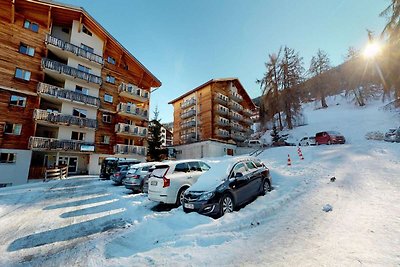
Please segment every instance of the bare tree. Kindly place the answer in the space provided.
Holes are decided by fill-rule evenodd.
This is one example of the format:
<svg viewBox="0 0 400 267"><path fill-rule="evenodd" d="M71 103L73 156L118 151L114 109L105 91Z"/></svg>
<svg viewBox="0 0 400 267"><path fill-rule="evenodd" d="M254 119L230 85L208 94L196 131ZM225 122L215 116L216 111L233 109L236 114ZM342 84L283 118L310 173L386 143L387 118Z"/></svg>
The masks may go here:
<svg viewBox="0 0 400 267"><path fill-rule="evenodd" d="M319 49L316 55L312 57L309 69L309 71L315 79L313 80L317 83L313 85L317 88L317 90L318 94L321 101L321 104L323 108L327 108L328 106L326 102L326 93L328 89L326 85L326 83L324 83L321 76L331 68L330 61L329 57L327 53L320 49Z"/></svg>

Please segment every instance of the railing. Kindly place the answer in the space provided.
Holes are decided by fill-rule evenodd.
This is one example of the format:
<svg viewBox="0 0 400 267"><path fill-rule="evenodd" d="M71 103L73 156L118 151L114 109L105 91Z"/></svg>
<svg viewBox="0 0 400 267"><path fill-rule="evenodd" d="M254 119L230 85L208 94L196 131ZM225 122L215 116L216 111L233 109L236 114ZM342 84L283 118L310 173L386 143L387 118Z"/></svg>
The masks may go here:
<svg viewBox="0 0 400 267"><path fill-rule="evenodd" d="M231 112L230 114L231 118L237 121L239 121L243 120L243 116L235 112Z"/></svg>
<svg viewBox="0 0 400 267"><path fill-rule="evenodd" d="M223 131L220 129L217 131L216 132L217 136L224 137L224 138L228 138L230 135L228 131Z"/></svg>
<svg viewBox="0 0 400 267"><path fill-rule="evenodd" d="M188 121L190 122L185 122L181 124L181 129L191 128L196 126L196 121Z"/></svg>
<svg viewBox="0 0 400 267"><path fill-rule="evenodd" d="M215 101L219 103L224 105L228 104L229 100L230 99L226 96L220 93L217 93L216 96Z"/></svg>
<svg viewBox="0 0 400 267"><path fill-rule="evenodd" d="M136 105L132 105L125 103L119 103L117 107L117 111L120 112L122 112L140 117L140 118L148 120L148 111L145 109L134 106Z"/></svg>
<svg viewBox="0 0 400 267"><path fill-rule="evenodd" d="M37 91L39 94L43 94L51 96L58 98L69 100L86 104L98 107L100 106L100 99L96 97L87 95L55 86L39 82L41 83L38 83Z"/></svg>
<svg viewBox="0 0 400 267"><path fill-rule="evenodd" d="M182 135L181 136L181 140L184 142L191 142L196 141L196 133L194 132L190 133Z"/></svg>
<svg viewBox="0 0 400 267"><path fill-rule="evenodd" d="M117 144L114 148L115 155L116 154L136 154L144 156L146 156L147 152L147 151L146 147L142 146L127 145L121 144Z"/></svg>
<svg viewBox="0 0 400 267"><path fill-rule="evenodd" d="M145 137L147 136L147 128L145 127L141 127L133 125L131 125L123 123L119 123L115 125L115 132L117 133L121 133L138 136Z"/></svg>
<svg viewBox="0 0 400 267"><path fill-rule="evenodd" d="M85 72L61 63L47 58L42 58L42 67L48 69L71 76L75 78L78 78L84 80L88 82L95 83L101 85L102 83L102 78L98 76Z"/></svg>
<svg viewBox="0 0 400 267"><path fill-rule="evenodd" d="M249 118L244 117L243 116L242 121L248 125L252 125L253 124L253 120L252 120Z"/></svg>
<svg viewBox="0 0 400 267"><path fill-rule="evenodd" d="M246 137L243 133L238 132L234 132L232 133L231 134L231 138L238 141L243 141L247 138Z"/></svg>
<svg viewBox="0 0 400 267"><path fill-rule="evenodd" d="M185 109L192 106L196 104L196 100L197 99L193 98L192 99L185 101L181 104L181 108L184 109Z"/></svg>
<svg viewBox="0 0 400 267"><path fill-rule="evenodd" d="M244 129L245 128L241 125L236 123L232 123L231 126L232 129L234 130L243 131Z"/></svg>
<svg viewBox="0 0 400 267"><path fill-rule="evenodd" d="M77 151L86 151L91 150L92 153L94 150L94 143L91 143L74 140L63 140L41 137L35 137L31 136L29 140L29 148L32 149L54 150ZM91 149L86 149L89 147Z"/></svg>
<svg viewBox="0 0 400 267"><path fill-rule="evenodd" d="M196 111L195 110L191 110L186 112L185 112L181 114L181 118L184 119L191 117L196 115Z"/></svg>
<svg viewBox="0 0 400 267"><path fill-rule="evenodd" d="M91 61L93 61L99 64L103 64L103 59L101 56L94 53L88 51L82 48L72 44L64 41L48 34L49 35L46 35L45 43L50 44L60 48L63 50L70 52L76 55L87 59Z"/></svg>
<svg viewBox="0 0 400 267"><path fill-rule="evenodd" d="M228 115L229 113L229 109L222 107L224 106L218 105L216 109L217 114L224 115Z"/></svg>
<svg viewBox="0 0 400 267"><path fill-rule="evenodd" d="M134 85L125 83L121 83L119 87L119 91L120 93L125 92L141 101L141 102L145 102L149 100L150 95L148 91L140 89L140 88Z"/></svg>
<svg viewBox="0 0 400 267"><path fill-rule="evenodd" d="M49 112L45 110L37 109L35 109L34 112L33 118L36 120L46 121L52 123L67 125L75 125L75 126L91 128L97 129L98 124L96 119L94 119L82 118L70 115L54 112Z"/></svg>
<svg viewBox="0 0 400 267"><path fill-rule="evenodd" d="M221 120L220 117L215 120L217 120L217 124L221 126L228 126L230 125L229 120Z"/></svg>
<svg viewBox="0 0 400 267"><path fill-rule="evenodd" d="M242 105L241 105L235 101L231 100L229 104L230 108L237 111L242 111L244 109Z"/></svg>
<svg viewBox="0 0 400 267"><path fill-rule="evenodd" d="M243 101L243 97L239 94L236 92L232 92L231 90L230 94L231 98L236 101L240 102Z"/></svg>
<svg viewBox="0 0 400 267"><path fill-rule="evenodd" d="M252 116L253 114L253 112L249 109L244 109L243 112L245 115Z"/></svg>
<svg viewBox="0 0 400 267"><path fill-rule="evenodd" d="M65 166L56 166L53 168L46 169L45 174L44 181L46 181L50 179L63 179L67 178L68 174L68 165L63 165Z"/></svg>

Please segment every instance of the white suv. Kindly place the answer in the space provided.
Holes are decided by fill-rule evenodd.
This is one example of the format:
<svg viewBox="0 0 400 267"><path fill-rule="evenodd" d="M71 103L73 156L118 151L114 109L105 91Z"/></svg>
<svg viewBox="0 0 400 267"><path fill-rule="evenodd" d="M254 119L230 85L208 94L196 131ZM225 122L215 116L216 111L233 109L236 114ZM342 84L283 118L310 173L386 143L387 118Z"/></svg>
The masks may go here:
<svg viewBox="0 0 400 267"><path fill-rule="evenodd" d="M182 205L185 190L195 183L200 175L210 169L210 168L205 162L197 160L181 160L179 161L174 161L164 162L157 164L148 181L148 198L153 201L170 204Z"/></svg>

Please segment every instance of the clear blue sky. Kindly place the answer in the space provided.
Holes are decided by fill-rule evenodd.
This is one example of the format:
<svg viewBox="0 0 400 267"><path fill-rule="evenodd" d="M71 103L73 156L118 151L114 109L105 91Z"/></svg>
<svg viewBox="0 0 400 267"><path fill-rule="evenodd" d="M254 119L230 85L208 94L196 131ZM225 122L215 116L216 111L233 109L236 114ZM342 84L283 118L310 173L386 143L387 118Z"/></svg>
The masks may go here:
<svg viewBox="0 0 400 267"><path fill-rule="evenodd" d="M379 35L386 21L377 15L389 4L388 0L241 0L91 0L58 0L58 1L83 7L117 39L163 83L162 87L151 96L151 110L158 106L162 122L169 122L173 120L173 108L167 102L213 78L230 77L238 77L252 98L260 95L259 86L255 84L255 80L262 77L265 70L264 64L268 54L276 52L282 44L297 50L304 59L305 67L308 68L311 57L320 48L328 53L334 66L341 63L348 47L362 48L367 40L367 28Z"/></svg>

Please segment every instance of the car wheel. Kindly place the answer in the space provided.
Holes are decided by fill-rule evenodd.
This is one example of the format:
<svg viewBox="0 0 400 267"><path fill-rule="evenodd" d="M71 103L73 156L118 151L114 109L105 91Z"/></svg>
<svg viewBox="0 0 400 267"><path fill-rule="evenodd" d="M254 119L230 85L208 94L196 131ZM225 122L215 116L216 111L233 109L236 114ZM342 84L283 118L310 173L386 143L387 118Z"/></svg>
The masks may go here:
<svg viewBox="0 0 400 267"><path fill-rule="evenodd" d="M329 140L327 143L327 145L331 145L331 141Z"/></svg>
<svg viewBox="0 0 400 267"><path fill-rule="evenodd" d="M221 216L225 215L224 214L233 212L234 208L234 205L232 197L229 195L224 195L221 200L220 211Z"/></svg>
<svg viewBox="0 0 400 267"><path fill-rule="evenodd" d="M309 143L307 141L306 146L309 146Z"/></svg>
<svg viewBox="0 0 400 267"><path fill-rule="evenodd" d="M270 192L270 187L269 183L267 179L264 179L262 187L262 190L261 195L264 195L268 193L269 190Z"/></svg>
<svg viewBox="0 0 400 267"><path fill-rule="evenodd" d="M176 204L178 206L182 205L183 203L184 197L184 193L188 187L184 187L180 189L177 195Z"/></svg>
<svg viewBox="0 0 400 267"><path fill-rule="evenodd" d="M140 192L143 193L144 193L144 183L142 180L140 187Z"/></svg>

